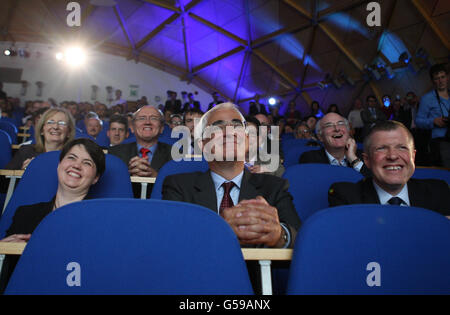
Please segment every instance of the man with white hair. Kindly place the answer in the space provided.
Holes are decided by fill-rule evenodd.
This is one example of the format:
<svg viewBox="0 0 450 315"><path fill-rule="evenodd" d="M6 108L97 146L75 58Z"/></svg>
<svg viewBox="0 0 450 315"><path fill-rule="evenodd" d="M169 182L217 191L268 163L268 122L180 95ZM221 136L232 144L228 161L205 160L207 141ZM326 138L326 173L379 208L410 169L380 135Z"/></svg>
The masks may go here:
<svg viewBox="0 0 450 315"><path fill-rule="evenodd" d="M198 141L209 164L209 170L205 172L188 173L169 176L164 180L162 192L163 199L193 203L205 206L224 218L227 223L231 226L242 246L252 246L280 248L292 247L300 222L292 201L292 197L288 191L288 183L285 179L265 174L253 174L244 168L246 154L249 149L249 135L246 129L246 121L235 105L230 103L224 103L216 106L202 116L195 131L195 140Z"/></svg>
<svg viewBox="0 0 450 315"><path fill-rule="evenodd" d="M354 139L350 137L348 120L336 113L327 113L316 125L316 134L323 145L323 149L309 151L302 154L299 160L299 164L306 163L320 163L340 166L351 167L366 177L371 175L370 171L364 164L361 158L361 153L358 152L356 143Z"/></svg>

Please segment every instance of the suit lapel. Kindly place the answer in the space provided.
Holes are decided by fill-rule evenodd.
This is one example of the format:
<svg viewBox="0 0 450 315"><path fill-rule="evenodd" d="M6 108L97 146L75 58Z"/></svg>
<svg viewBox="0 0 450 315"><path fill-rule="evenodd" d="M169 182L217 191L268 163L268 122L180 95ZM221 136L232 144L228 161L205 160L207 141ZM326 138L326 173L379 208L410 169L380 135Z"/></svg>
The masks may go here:
<svg viewBox="0 0 450 315"><path fill-rule="evenodd" d="M239 197L239 202L243 200L247 200L254 199L259 195L258 190L259 185L257 181L256 182L256 177L251 174L250 172L245 169L244 172L241 184L240 192Z"/></svg>
<svg viewBox="0 0 450 315"><path fill-rule="evenodd" d="M195 193L193 197L194 199L194 203L201 205L210 209L217 212L217 196L215 191L215 187L211 177L210 170L200 174L197 178L194 184Z"/></svg>
<svg viewBox="0 0 450 315"><path fill-rule="evenodd" d="M407 184L408 186L408 195L410 203L410 206L417 207L425 208L429 208L429 206L430 202L425 199L427 195L422 192L420 188L421 187L417 187L417 183L414 179L410 179Z"/></svg>
<svg viewBox="0 0 450 315"><path fill-rule="evenodd" d="M363 187L362 192L362 202L368 204L380 204L380 199L379 201L378 195L373 184L372 179L364 179L362 183Z"/></svg>

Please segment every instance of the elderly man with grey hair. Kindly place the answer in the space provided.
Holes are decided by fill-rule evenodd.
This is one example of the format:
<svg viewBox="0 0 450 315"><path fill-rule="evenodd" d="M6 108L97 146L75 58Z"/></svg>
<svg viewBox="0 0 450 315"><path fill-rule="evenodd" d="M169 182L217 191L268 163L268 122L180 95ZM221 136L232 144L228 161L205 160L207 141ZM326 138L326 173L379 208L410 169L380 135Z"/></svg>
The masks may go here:
<svg viewBox="0 0 450 315"><path fill-rule="evenodd" d="M292 202L292 197L288 191L288 181L272 175L262 174L253 174L244 167L246 153L249 149L249 135L245 119L235 105L230 103L223 103L214 107L202 116L195 130L195 137L209 165L209 170L205 172L196 172L169 176L164 180L162 192L163 199L193 203L205 206L224 218L233 230L242 246L282 248L293 246L296 233L300 226L300 222Z"/></svg>
<svg viewBox="0 0 450 315"><path fill-rule="evenodd" d="M320 163L340 166L351 167L362 174L365 177L371 177L371 172L364 164L361 158L362 154L357 148L356 141L349 135L349 123L345 118L335 113L327 113L316 125L316 135L323 145L323 149L309 151L302 154L299 160L299 164L308 163Z"/></svg>
<svg viewBox="0 0 450 315"><path fill-rule="evenodd" d="M109 148L108 153L115 155L124 161L128 166L130 175L142 177L156 177L160 168L167 162L171 160L171 146L165 143L159 142L158 139L164 128L164 115L156 108L152 106L144 106L136 111L133 115L132 122L132 128L135 134L136 142L121 144Z"/></svg>

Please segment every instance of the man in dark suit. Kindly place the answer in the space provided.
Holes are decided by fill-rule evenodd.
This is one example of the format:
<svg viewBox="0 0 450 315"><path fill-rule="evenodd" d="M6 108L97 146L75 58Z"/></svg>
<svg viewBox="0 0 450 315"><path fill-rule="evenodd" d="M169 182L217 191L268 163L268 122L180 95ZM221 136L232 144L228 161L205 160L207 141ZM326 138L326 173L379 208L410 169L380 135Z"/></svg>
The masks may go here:
<svg viewBox="0 0 450 315"><path fill-rule="evenodd" d="M156 177L159 170L165 163L171 160L171 146L167 144L158 141L158 137L162 133L164 126L163 114L159 110L152 106L144 106L133 114L132 125L136 138L136 142L125 144L121 144L110 148L107 152L121 158L128 166L130 175L142 177Z"/></svg>
<svg viewBox="0 0 450 315"><path fill-rule="evenodd" d="M214 92L211 94L213 98L213 100L210 104L209 102L208 109L206 110L209 110L215 106L221 103L224 103L224 101L220 99L220 96L218 92Z"/></svg>
<svg viewBox="0 0 450 315"><path fill-rule="evenodd" d="M249 148L248 137L245 130L245 122L244 118L237 108L232 103L224 103L216 106L202 117L195 132L195 138L199 143L209 164L209 169L206 173L198 172L169 176L165 179L162 192L163 199L195 203L206 207L222 216L232 228L243 246L292 247L300 222L292 202L292 198L287 189L289 183L285 180L271 175L261 174L253 174L244 169L245 155ZM216 128L214 132L210 130Z"/></svg>
<svg viewBox="0 0 450 315"><path fill-rule="evenodd" d="M366 99L367 104L366 108L362 110L360 115L364 125L363 130L362 138L364 139L369 132L371 127L377 122L387 120L385 113L379 108L377 98L373 95L369 95Z"/></svg>
<svg viewBox="0 0 450 315"><path fill-rule="evenodd" d="M181 100L177 99L177 93L169 90L170 91L167 91L168 100L165 103L164 111L170 111L174 114L182 113L181 112L181 106L182 108Z"/></svg>
<svg viewBox="0 0 450 315"><path fill-rule="evenodd" d="M265 105L260 103L260 97L257 93L254 98L254 101L250 102L249 115L253 116L259 114L269 115L268 114Z"/></svg>
<svg viewBox="0 0 450 315"><path fill-rule="evenodd" d="M201 107L199 102L194 99L194 97L193 93L189 93L188 96L188 102L185 103L183 108L183 112L185 112L191 109L201 110Z"/></svg>
<svg viewBox="0 0 450 315"><path fill-rule="evenodd" d="M356 143L354 139L350 137L348 120L336 113L327 113L316 125L316 134L318 138L323 144L323 149L308 151L302 154L299 160L299 164L306 163L319 163L350 167L361 173L365 177L370 176L370 170L366 167L361 159L361 153L358 152Z"/></svg>
<svg viewBox="0 0 450 315"><path fill-rule="evenodd" d="M373 172L373 177L365 179L357 183L334 183L329 190L329 202L330 206L371 203L372 204L390 204L426 208L450 217L450 189L446 182L439 180L426 180L410 179L416 169L414 161L416 152L413 137L409 130L402 124L396 121L385 121L375 125L365 140L363 157L366 165Z"/></svg>

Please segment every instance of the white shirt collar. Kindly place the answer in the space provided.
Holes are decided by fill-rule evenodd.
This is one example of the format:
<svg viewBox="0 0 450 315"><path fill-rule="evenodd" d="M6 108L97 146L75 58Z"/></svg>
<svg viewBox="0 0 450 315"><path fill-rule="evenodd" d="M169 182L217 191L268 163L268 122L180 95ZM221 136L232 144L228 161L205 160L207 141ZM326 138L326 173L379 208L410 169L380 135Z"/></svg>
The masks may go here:
<svg viewBox="0 0 450 315"><path fill-rule="evenodd" d="M395 196L390 194L385 191L373 181L374 186L379 198L381 206L382 205L386 205L390 199L394 197L398 197L402 199L408 206L410 206L410 202L408 193L408 189L407 184L405 184L402 190L396 195Z"/></svg>
<svg viewBox="0 0 450 315"><path fill-rule="evenodd" d="M337 159L333 156L326 150L325 151L325 152L329 160L330 164L334 165L338 165L342 166L342 163L346 166L348 165L347 159L344 156L344 160L343 158L342 162Z"/></svg>
<svg viewBox="0 0 450 315"><path fill-rule="evenodd" d="M212 171L211 170L211 175L215 188L216 192L219 189L224 182L234 182L235 185L240 189L244 172L245 171L243 171L235 177L229 181L230 180L227 180L220 175Z"/></svg>

